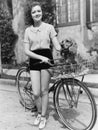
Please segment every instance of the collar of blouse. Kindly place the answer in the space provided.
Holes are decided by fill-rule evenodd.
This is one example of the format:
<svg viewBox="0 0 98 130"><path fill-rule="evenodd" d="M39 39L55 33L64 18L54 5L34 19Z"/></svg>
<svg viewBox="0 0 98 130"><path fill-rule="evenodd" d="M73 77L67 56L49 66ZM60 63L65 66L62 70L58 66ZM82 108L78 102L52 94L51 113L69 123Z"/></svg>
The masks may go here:
<svg viewBox="0 0 98 130"><path fill-rule="evenodd" d="M31 31L36 33L37 32L41 32L41 31L43 28L43 22L39 27L35 27L32 25L30 29Z"/></svg>

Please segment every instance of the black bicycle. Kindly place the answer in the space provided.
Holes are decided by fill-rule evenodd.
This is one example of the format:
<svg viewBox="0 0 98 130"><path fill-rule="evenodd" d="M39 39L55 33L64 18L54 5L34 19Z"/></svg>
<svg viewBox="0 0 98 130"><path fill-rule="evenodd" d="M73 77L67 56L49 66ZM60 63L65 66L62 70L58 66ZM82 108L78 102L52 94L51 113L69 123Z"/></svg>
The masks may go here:
<svg viewBox="0 0 98 130"><path fill-rule="evenodd" d="M51 79L53 83L51 87L49 89L49 93L52 92L53 92L53 99L54 107L60 119L65 126L70 130L91 130L96 122L97 112L95 101L93 96L88 88L85 83L84 83L76 78L79 76L81 76L83 81L83 77L87 74L88 70L90 70L89 64L87 61L86 63L76 64L67 65L64 63L56 63L50 68L53 69L54 73L53 77ZM16 77L20 103L26 108L29 109L33 109L35 106L33 93L32 88L29 71L29 67L28 65L24 67L22 67L19 69Z"/></svg>

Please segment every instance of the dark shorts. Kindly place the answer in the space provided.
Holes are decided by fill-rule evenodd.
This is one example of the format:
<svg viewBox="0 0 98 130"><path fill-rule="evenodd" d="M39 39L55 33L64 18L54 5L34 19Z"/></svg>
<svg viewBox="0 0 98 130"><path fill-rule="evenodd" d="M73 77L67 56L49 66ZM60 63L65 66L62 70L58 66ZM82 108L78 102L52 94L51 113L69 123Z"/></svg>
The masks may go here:
<svg viewBox="0 0 98 130"><path fill-rule="evenodd" d="M30 64L29 62L30 68L30 70L36 70L49 69L51 66L49 64L45 63L38 63L42 60L31 58L30 59ZM53 59L52 53L50 49L40 49L32 51L33 52L40 55L44 56L50 59L50 60L54 60ZM55 62L51 61L52 64Z"/></svg>

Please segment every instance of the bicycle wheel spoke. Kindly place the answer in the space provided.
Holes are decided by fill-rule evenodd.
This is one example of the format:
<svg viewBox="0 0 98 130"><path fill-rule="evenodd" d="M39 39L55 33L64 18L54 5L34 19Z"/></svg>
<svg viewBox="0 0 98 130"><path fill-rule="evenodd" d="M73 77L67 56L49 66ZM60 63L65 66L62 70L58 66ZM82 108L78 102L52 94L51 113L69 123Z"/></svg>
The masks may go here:
<svg viewBox="0 0 98 130"><path fill-rule="evenodd" d="M93 125L94 125L96 118L96 109L95 102L94 102L92 97L89 92L87 88L86 90L85 87L80 84L78 84L75 80L74 85L72 80L68 80L66 85L66 81L64 82L62 86L62 83L58 86L56 95L55 96L56 103L55 106L57 110L57 112L60 117L60 118L65 125L71 130L90 130Z"/></svg>
<svg viewBox="0 0 98 130"><path fill-rule="evenodd" d="M18 90L20 99L20 103L24 106L29 109L31 109L35 106L34 103L34 98L31 91L31 84L29 72L25 69L21 70L18 76Z"/></svg>
<svg viewBox="0 0 98 130"><path fill-rule="evenodd" d="M68 101L69 107L73 107L74 104L76 107L78 96L78 94L77 96L74 90L74 84L71 85L71 86L66 83L64 83L62 84L64 95L65 96L67 103Z"/></svg>

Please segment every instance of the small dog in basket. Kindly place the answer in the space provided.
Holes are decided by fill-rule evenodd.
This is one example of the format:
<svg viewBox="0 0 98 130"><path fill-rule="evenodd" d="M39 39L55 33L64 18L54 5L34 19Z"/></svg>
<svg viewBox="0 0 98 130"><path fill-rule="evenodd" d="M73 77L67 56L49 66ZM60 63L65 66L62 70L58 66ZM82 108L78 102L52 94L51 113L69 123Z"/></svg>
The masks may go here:
<svg viewBox="0 0 98 130"><path fill-rule="evenodd" d="M76 61L77 47L77 43L75 42L76 41L71 38L69 38L64 40L61 42L62 52L61 50L61 55L64 59L66 65L64 69L66 69L67 72L72 72L76 70L77 61Z"/></svg>

